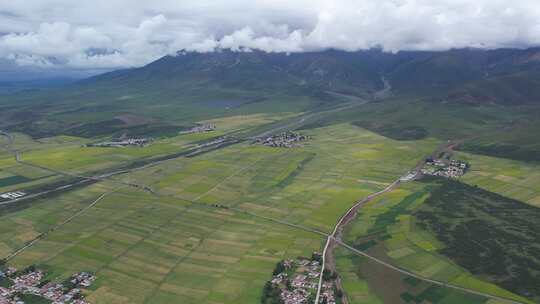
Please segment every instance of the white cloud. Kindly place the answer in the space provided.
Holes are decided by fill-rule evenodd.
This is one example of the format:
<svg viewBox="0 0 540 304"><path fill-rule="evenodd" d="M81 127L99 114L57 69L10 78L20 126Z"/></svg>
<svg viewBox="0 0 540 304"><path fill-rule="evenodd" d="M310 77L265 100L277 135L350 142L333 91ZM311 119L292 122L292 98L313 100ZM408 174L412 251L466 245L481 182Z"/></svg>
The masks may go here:
<svg viewBox="0 0 540 304"><path fill-rule="evenodd" d="M0 33L8 33L0 37L0 57L14 60L20 64L44 66L51 65L77 69L92 68L108 69L143 65L166 54L172 54L181 49L206 52L219 48L230 48L236 50L259 49L271 52L295 52L334 48L350 51L375 47L381 47L388 51L409 50L437 50L466 47L524 47L540 45L540 6L537 0L370 0L210 0L187 1L165 0L149 1L113 0L77 1L65 0L34 0L30 1L4 1L0 5Z"/></svg>

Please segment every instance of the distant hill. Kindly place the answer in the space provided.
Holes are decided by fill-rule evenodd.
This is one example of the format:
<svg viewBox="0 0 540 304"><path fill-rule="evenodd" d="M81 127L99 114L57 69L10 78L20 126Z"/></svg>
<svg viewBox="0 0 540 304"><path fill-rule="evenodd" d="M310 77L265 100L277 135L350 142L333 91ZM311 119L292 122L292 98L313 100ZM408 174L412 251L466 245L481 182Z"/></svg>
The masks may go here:
<svg viewBox="0 0 540 304"><path fill-rule="evenodd" d="M260 51L242 52L223 51L208 53L178 52L178 56L166 56L142 68L111 72L85 80L85 85L100 84L122 87L128 85L177 91L204 88L242 89L247 91L272 92L286 90L291 93L312 95L316 92L333 91L358 95L370 94L383 88L382 76L389 80L395 93L433 95L447 102L484 103L535 103L539 101L540 91L537 84L540 79L540 49L517 50L513 49L486 50L474 49L460 49L441 52L400 52L393 54L376 50L349 52L333 50L303 53L265 53Z"/></svg>
<svg viewBox="0 0 540 304"><path fill-rule="evenodd" d="M383 87L380 74L381 70L380 64L377 59L383 54L378 51L351 52L336 51L332 50L323 52L301 53L266 53L261 51L241 52L235 52L228 50L223 50L218 52L208 53L180 52L175 56L166 56L144 67L108 73L94 77L83 82L87 85L91 85L95 83L122 86L129 84L135 84L150 87L168 88L172 90L219 87L229 89L255 90L273 93L277 90L291 90L295 93L304 93L309 90L323 91L330 90L360 94L375 91Z"/></svg>
<svg viewBox="0 0 540 304"><path fill-rule="evenodd" d="M540 105L540 49L503 49L495 50L461 49L438 52L422 52L416 51L387 53L377 50L350 52L331 50L302 53L266 53L261 51L239 52L224 50L209 53L179 52L174 56L166 56L143 67L114 71L89 78L61 88L19 93L0 97L0 128L10 128L40 137L60 132L78 134L80 128L93 130L101 122L117 124L116 116L130 114L144 116L149 121L159 122L159 129L218 116L267 112L305 112L356 100L373 98L385 88L390 89L388 96L421 99L443 104L486 105Z"/></svg>

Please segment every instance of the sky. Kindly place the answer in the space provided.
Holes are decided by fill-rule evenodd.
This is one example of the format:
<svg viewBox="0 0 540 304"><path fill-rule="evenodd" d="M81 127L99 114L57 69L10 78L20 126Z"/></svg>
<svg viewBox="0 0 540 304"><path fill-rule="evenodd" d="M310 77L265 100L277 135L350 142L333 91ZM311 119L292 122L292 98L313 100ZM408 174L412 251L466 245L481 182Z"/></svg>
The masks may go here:
<svg viewBox="0 0 540 304"><path fill-rule="evenodd" d="M323 50L330 48L352 51L379 47L388 52L404 50L440 50L469 47L492 49L506 47L526 48L540 45L540 0L268 0L156 0L150 1L128 0L96 0L86 1L64 0L0 0L0 62L9 62L11 67L32 68L47 70L96 71L142 66L163 56L182 50L209 52L222 48L243 51L258 49L270 52L299 52Z"/></svg>

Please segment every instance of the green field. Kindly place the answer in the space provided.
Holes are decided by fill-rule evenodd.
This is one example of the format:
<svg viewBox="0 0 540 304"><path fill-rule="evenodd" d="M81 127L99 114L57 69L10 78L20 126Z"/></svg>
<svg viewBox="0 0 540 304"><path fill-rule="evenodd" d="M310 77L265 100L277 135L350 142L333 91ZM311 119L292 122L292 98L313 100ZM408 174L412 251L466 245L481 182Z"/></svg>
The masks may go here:
<svg viewBox="0 0 540 304"><path fill-rule="evenodd" d="M536 301L540 300L540 282L537 278L540 268L540 261L538 261L537 232L540 227L540 209L530 206L518 201L474 187L453 181L436 181L437 187L423 205L415 214L419 225L433 232L445 246L439 252L455 261L466 269L524 297L528 297Z"/></svg>
<svg viewBox="0 0 540 304"><path fill-rule="evenodd" d="M54 228L105 192L114 191L79 217L47 234L45 238L9 262L18 267L36 263L47 270L50 278L64 278L74 272L84 270L97 272L98 284L87 294L92 303L167 303L181 299L183 303L257 303L264 284L268 279L277 260L309 254L321 248L324 239L317 235L227 210L204 208L217 203L327 231L331 230L336 220L355 200L382 188L405 172L437 145L437 141L397 142L348 124L309 130L312 139L304 148L278 149L242 143L193 158L178 158L132 173L115 177L119 180L147 185L161 196L155 196L108 182L33 202L26 208L2 216L2 253L7 254L40 234ZM36 155L43 165L63 166L62 158L39 151L71 151L69 147L48 147L55 141L48 141L46 150L30 147L23 157Z"/></svg>
<svg viewBox="0 0 540 304"><path fill-rule="evenodd" d="M465 153L458 153L456 157L467 160L472 164L471 171L460 180L471 185L476 185L482 188L502 195L522 201L534 206L540 207L540 164L536 163L525 162L492 157Z"/></svg>
<svg viewBox="0 0 540 304"><path fill-rule="evenodd" d="M438 239L436 235L420 227L414 214L419 209L423 208L426 199L435 188L430 184L425 184L415 183L403 185L398 189L375 199L360 211L358 218L350 225L345 234L346 240L360 250L364 250L376 257L392 263L427 278L475 289L490 294L526 302L527 300L500 287L487 282L480 276L475 276L465 267L460 266L440 253L447 248L445 243Z"/></svg>
<svg viewBox="0 0 540 304"><path fill-rule="evenodd" d="M337 269L350 304L406 303L436 303L447 304L468 303L472 304L491 303L488 299L481 296L473 295L462 292L452 289L438 286L410 277L401 274L378 264L363 257L360 257L340 247L336 252L337 254Z"/></svg>
<svg viewBox="0 0 540 304"><path fill-rule="evenodd" d="M439 146L440 140L430 137L417 140L398 140L385 137L350 123L340 123L326 126L311 126L298 131L312 138L301 147L286 149L259 146L247 141L193 157L178 157L78 189L31 201L0 213L0 252L4 257L42 234L44 238L8 262L18 267L36 264L46 270L49 279L62 279L78 271L96 272L99 281L85 293L92 303L257 303L277 261L321 250L324 240L320 235L244 214L242 210L330 233L341 215L359 199L382 189L404 174ZM410 183L380 197L368 204L346 232L345 239L353 245L427 277L515 299L523 299L474 275L437 252L446 246L432 234L418 227L412 212L422 205L432 189L430 184ZM295 119L286 113L280 116L252 115L217 119L210 121L224 127L221 131L161 138L146 148L85 148L86 138L60 136L36 140L17 134L14 146L21 151L24 162L57 170L75 173L101 172L133 163L187 150L199 141L226 134L248 134L280 119ZM425 283L417 285L398 273L359 258L342 249L337 249L337 268L351 303L385 303L429 300L435 303L486 303L485 299L435 287ZM46 184L60 178L49 171L14 162L13 155L0 155L0 179L19 176L29 179L0 189L25 188L33 182ZM471 182L484 165L488 169L492 158L461 153L459 157L469 161L474 169L464 180ZM381 291L382 278L390 278L397 291L387 296ZM66 223L67 219L81 211L104 193L109 193L97 205ZM124 185L128 182L151 188L154 194ZM516 174L533 171L526 163L521 168ZM501 159L501 170L508 169L507 160Z"/></svg>
<svg viewBox="0 0 540 304"><path fill-rule="evenodd" d="M184 303L197 303L219 301L226 303L253 302L260 296L260 288L268 276L268 272L278 260L286 256L308 254L320 246L320 240L312 234L287 230L281 227L224 211L215 211L192 207L177 200L156 199L126 192L118 192L109 196L88 212L13 260L14 266L37 262L48 270L51 278L64 277L80 269L96 272L100 280L89 294L89 300L96 303L167 303L173 298Z"/></svg>
<svg viewBox="0 0 540 304"><path fill-rule="evenodd" d="M436 145L436 141L430 140L415 142L397 142L347 124L344 124L305 132L313 138L304 148L278 149L254 145L247 143L233 146L192 159L180 158L130 175L126 180L138 182L149 186L156 191L177 198L211 204L218 203L241 208L265 215L282 218L326 231L330 231L337 218L356 200L370 193L381 189L414 166L417 160L429 154Z"/></svg>

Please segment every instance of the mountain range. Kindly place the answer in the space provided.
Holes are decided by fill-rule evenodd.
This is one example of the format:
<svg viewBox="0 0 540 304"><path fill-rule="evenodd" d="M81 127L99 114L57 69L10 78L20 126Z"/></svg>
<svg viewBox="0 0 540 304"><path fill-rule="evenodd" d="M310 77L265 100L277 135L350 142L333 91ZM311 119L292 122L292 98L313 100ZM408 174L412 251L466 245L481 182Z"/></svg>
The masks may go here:
<svg viewBox="0 0 540 304"><path fill-rule="evenodd" d="M387 101L349 111L347 118L340 114L325 118L315 124L343 121L354 122L373 130L395 130L401 125L412 129L415 134L445 138L456 136L471 136L480 128L485 128L484 135L490 133L482 148L493 145L494 130L507 129L506 143L513 148L516 138L522 138L519 143L520 148L540 141L527 139L528 131L540 128L534 116L540 103L540 48L487 50L477 49L460 49L445 51L408 51L389 53L377 49L353 52L333 50L302 53L268 53L254 50L238 52L227 50L205 53L180 51L174 56L169 55L140 68L119 70L88 78L60 88L26 91L8 95L0 95L0 128L22 132L38 138L62 134L88 137L103 136L126 130L155 134L163 131L168 134L187 125L209 118L257 113L299 113L312 112L364 101L377 101L383 97ZM532 149L519 152L520 159L539 148L535 145ZM137 119L125 120L126 114ZM429 123L427 117L437 120Z"/></svg>
<svg viewBox="0 0 540 304"><path fill-rule="evenodd" d="M528 49L524 50L508 49L487 50L475 49L459 49L439 52L408 52L388 53L377 50L350 52L332 50L304 53L267 53L260 51L238 52L227 50L210 53L198 53L181 51L175 56L166 56L142 68L115 71L91 78L83 82L86 86L101 84L119 87L128 85L173 90L192 90L196 88L219 87L225 89L236 89L274 93L278 90L288 90L297 94L316 91L333 91L362 96L380 90L384 85L382 77L386 78L391 85L394 92L401 94L412 93L445 97L440 100L474 103L533 103L538 101L540 93L537 89L540 78L540 49Z"/></svg>

